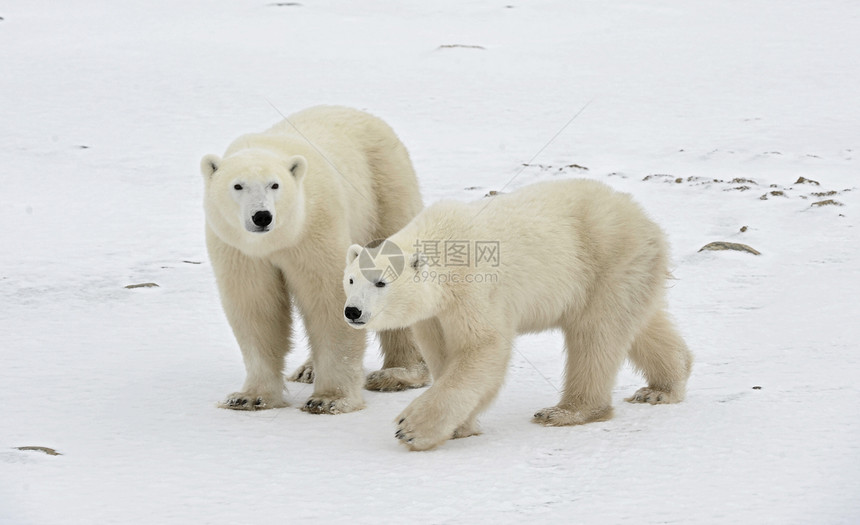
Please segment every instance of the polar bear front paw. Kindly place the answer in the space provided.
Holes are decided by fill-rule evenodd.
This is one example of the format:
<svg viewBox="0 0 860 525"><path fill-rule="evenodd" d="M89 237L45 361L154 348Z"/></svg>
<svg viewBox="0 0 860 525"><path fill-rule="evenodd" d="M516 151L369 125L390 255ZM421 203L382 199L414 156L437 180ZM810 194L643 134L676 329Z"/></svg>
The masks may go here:
<svg viewBox="0 0 860 525"><path fill-rule="evenodd" d="M677 403L683 399L683 395L675 392L668 392L654 388L648 387L643 387L636 391L633 396L625 399L625 401L632 403L648 403L653 405L658 404L662 404Z"/></svg>
<svg viewBox="0 0 860 525"><path fill-rule="evenodd" d="M219 403L219 408L250 411L285 407L289 405L281 398L279 399L275 396L260 395L248 392L236 392L229 395L223 402Z"/></svg>
<svg viewBox="0 0 860 525"><path fill-rule="evenodd" d="M611 419L613 414L613 407L604 407L593 409L569 409L557 406L543 409L535 413L532 421L547 426L567 426L584 424L599 421L605 421Z"/></svg>
<svg viewBox="0 0 860 525"><path fill-rule="evenodd" d="M454 426L446 424L441 418L434 418L425 411L410 406L399 416L395 437L412 451L420 451L432 449L455 437L456 431ZM420 397L412 403L421 401Z"/></svg>
<svg viewBox="0 0 860 525"><path fill-rule="evenodd" d="M402 367L397 367L385 368L368 374L366 380L365 389L384 392L391 391L400 391L413 388L420 388L426 386L430 383L430 376L429 371L426 365L422 363L421 364L410 368Z"/></svg>
<svg viewBox="0 0 860 525"><path fill-rule="evenodd" d="M416 451L422 451L434 448L453 437L453 433L447 435L432 431L426 432L414 428L406 419L401 419L394 436L411 450Z"/></svg>
<svg viewBox="0 0 860 525"><path fill-rule="evenodd" d="M302 408L303 411L313 414L336 414L352 412L364 408L364 403L360 398L354 399L341 397L311 396Z"/></svg>
<svg viewBox="0 0 860 525"><path fill-rule="evenodd" d="M314 383L314 370L313 365L311 360L309 360L295 370L295 372L289 377L289 381L304 383Z"/></svg>
<svg viewBox="0 0 860 525"><path fill-rule="evenodd" d="M465 423L456 429L453 434L452 439L458 439L482 434L480 428L474 420L469 422Z"/></svg>

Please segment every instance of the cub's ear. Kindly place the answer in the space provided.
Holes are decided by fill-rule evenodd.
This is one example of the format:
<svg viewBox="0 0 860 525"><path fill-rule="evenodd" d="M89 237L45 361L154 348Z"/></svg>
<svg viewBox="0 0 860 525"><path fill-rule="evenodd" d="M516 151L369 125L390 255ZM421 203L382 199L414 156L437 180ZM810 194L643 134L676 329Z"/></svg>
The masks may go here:
<svg viewBox="0 0 860 525"><path fill-rule="evenodd" d="M347 251L346 262L347 266L351 264L360 254L363 249L362 245L354 244L349 247Z"/></svg>
<svg viewBox="0 0 860 525"><path fill-rule="evenodd" d="M212 154L208 154L203 157L200 164L201 172L205 179L210 179L211 177L219 168L221 161L220 157L216 155Z"/></svg>
<svg viewBox="0 0 860 525"><path fill-rule="evenodd" d="M412 269L417 271L421 266L429 265L427 256L424 253L416 252L411 255L409 261L409 265Z"/></svg>
<svg viewBox="0 0 860 525"><path fill-rule="evenodd" d="M300 155L295 155L288 160L288 168L290 172L297 181L299 180L306 174L308 165L306 158Z"/></svg>

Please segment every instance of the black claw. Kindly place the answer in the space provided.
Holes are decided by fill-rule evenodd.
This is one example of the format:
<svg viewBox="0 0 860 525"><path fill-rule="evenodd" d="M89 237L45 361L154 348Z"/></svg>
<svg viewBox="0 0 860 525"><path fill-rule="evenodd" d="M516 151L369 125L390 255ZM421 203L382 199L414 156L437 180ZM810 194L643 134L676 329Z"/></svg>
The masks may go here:
<svg viewBox="0 0 860 525"><path fill-rule="evenodd" d="M402 424L405 420L405 418L403 418L398 421L398 425Z"/></svg>
<svg viewBox="0 0 860 525"><path fill-rule="evenodd" d="M245 406L248 402L248 400L246 399L241 399L240 401L239 399L239 404L243 406Z"/></svg>
<svg viewBox="0 0 860 525"><path fill-rule="evenodd" d="M307 410L314 413L318 413L322 411L323 401L317 400L309 400L306 404Z"/></svg>

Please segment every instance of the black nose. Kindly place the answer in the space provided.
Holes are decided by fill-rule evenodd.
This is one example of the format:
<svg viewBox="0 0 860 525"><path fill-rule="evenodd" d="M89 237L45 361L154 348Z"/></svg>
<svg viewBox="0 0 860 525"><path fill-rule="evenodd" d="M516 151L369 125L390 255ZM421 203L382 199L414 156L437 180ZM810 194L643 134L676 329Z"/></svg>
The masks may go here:
<svg viewBox="0 0 860 525"><path fill-rule="evenodd" d="M362 313L360 309L355 307L349 306L344 309L344 314L346 318L353 321L361 317Z"/></svg>
<svg viewBox="0 0 860 525"><path fill-rule="evenodd" d="M252 220L255 225L261 227L265 227L271 224L272 220L272 216L270 212L265 210L256 212L252 217Z"/></svg>

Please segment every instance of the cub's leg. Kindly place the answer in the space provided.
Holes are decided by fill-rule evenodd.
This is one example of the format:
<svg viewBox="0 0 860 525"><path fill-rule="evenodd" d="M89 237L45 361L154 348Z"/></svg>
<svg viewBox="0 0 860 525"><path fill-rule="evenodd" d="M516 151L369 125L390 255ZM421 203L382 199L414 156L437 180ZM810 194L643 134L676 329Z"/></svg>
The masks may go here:
<svg viewBox="0 0 860 525"><path fill-rule="evenodd" d="M475 417L495 398L503 382L510 356L512 333L499 333L486 330L480 341L447 341L445 348L428 349L425 344L427 337L417 336L422 351L433 373L433 383L427 391L417 398L398 416L396 437L413 450L425 450L433 448L454 437L463 437L478 433ZM443 338L433 337L438 342Z"/></svg>
<svg viewBox="0 0 860 525"><path fill-rule="evenodd" d="M426 386L430 381L430 372L423 360L409 328L378 332L384 358L383 368L368 375L365 387L370 390L385 391L395 391Z"/></svg>
<svg viewBox="0 0 860 525"><path fill-rule="evenodd" d="M629 339L620 335L609 322L583 326L569 326L564 330L566 351L565 385L561 401L558 405L543 409L534 414L533 421L548 426L558 426L575 425L611 419L613 412L611 404L611 393L617 373L624 361Z"/></svg>
<svg viewBox="0 0 860 525"><path fill-rule="evenodd" d="M414 324L410 329L421 357L428 367L431 378L440 378L444 371L447 353L445 336L441 323L437 317L431 318Z"/></svg>
<svg viewBox="0 0 860 525"><path fill-rule="evenodd" d="M667 314L661 309L634 339L629 356L631 361L645 376L649 386L640 389L626 401L634 403L648 403L653 404L676 403L684 399L687 380L691 372L693 359L692 355Z"/></svg>
<svg viewBox="0 0 860 525"><path fill-rule="evenodd" d="M536 412L533 421L548 426L574 425L612 419L611 395L617 374L628 354L635 336L660 307L664 270L660 262L662 258L655 255L655 263L643 258L643 267L633 267L604 276L604 281L593 288L586 306L580 311L571 313L563 324L567 358L565 372L565 386L561 401L558 405Z"/></svg>
<svg viewBox="0 0 860 525"><path fill-rule="evenodd" d="M243 410L253 410L288 406L283 397L284 384L283 375L284 359L290 348L291 322L291 306L287 288L280 271L270 264L262 260L248 257L217 239L214 234L208 233L207 240L224 311L240 347L246 370L246 378L241 391L230 394L219 406L223 408Z"/></svg>

